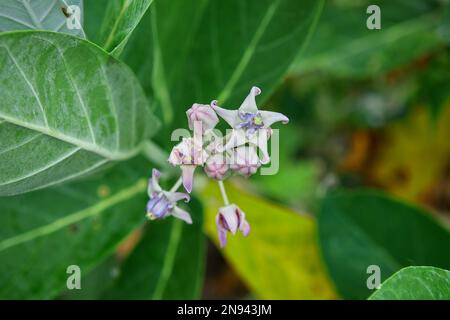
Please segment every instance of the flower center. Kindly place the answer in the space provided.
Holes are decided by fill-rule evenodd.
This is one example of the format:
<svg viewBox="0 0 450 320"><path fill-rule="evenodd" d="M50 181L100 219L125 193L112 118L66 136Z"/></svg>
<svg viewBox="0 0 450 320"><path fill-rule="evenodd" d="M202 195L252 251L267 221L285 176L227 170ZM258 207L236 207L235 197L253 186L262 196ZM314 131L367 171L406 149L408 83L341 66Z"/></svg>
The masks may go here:
<svg viewBox="0 0 450 320"><path fill-rule="evenodd" d="M163 217L172 210L174 206L173 205L163 193L159 193L151 197L151 198L147 205L147 213L148 217L152 220L157 219L159 219Z"/></svg>
<svg viewBox="0 0 450 320"><path fill-rule="evenodd" d="M263 120L261 115L259 112L253 113L243 112L239 112L239 117L244 121L238 125L238 128L246 129L251 135L253 133L259 129L263 128L264 126Z"/></svg>

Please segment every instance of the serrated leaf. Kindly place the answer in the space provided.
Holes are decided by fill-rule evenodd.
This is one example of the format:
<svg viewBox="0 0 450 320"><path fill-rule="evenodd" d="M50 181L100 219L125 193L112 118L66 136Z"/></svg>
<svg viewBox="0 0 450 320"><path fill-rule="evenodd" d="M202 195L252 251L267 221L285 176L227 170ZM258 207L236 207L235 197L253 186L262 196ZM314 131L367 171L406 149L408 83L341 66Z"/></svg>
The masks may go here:
<svg viewBox="0 0 450 320"><path fill-rule="evenodd" d="M203 209L198 199L192 198L188 210L192 214L193 224L189 225L180 220L171 217L162 221L149 222L143 237L138 245L124 263L120 270L120 276L103 297L109 299L198 299L201 293L204 269L206 240L202 231L203 221Z"/></svg>
<svg viewBox="0 0 450 320"><path fill-rule="evenodd" d="M416 267L407 267L402 269L383 282L380 289L373 293L369 298L369 300L450 300L450 272L439 268L423 266L418 266Z"/></svg>
<svg viewBox="0 0 450 320"><path fill-rule="evenodd" d="M366 299L371 292L367 287L367 279L370 275L366 270L371 264L380 267L382 281L403 267L414 265L432 265L437 267L450 268L450 256L442 253L447 249L450 242L450 233L427 213L422 210L392 199L380 193L368 191L343 192L329 196L325 199L319 215L319 237L322 253L328 270L338 290L344 298L353 299Z"/></svg>
<svg viewBox="0 0 450 320"><path fill-rule="evenodd" d="M313 217L293 211L287 208L276 205L231 184L226 184L226 188L230 202L235 203L244 211L251 228L250 234L245 238L239 233L233 236L229 233L226 247L222 250L225 257L256 296L262 299L331 299L337 297L324 271L316 240L316 222ZM205 224L206 231L210 238L218 245L217 230L215 219L216 214L223 203L218 186L211 182L201 193L206 207Z"/></svg>
<svg viewBox="0 0 450 320"><path fill-rule="evenodd" d="M127 66L116 60L91 43L72 36L47 32L27 31L0 34L0 87L2 94L2 102L0 109L0 195L17 194L75 178L86 174L110 161L126 159L136 154L140 149L140 145L157 126L157 121L151 114L147 100L135 76Z"/></svg>
<svg viewBox="0 0 450 320"><path fill-rule="evenodd" d="M64 33L78 36L82 38L86 38L82 25L83 21L83 0L41 0L37 1L23 0L2 0L0 3L0 32L31 29L32 30L45 30ZM68 14L67 9L70 6L77 6L80 10L80 16L79 23L81 27L80 29L75 28L69 29L67 23L67 19L66 14ZM72 19L78 19L75 15Z"/></svg>
<svg viewBox="0 0 450 320"><path fill-rule="evenodd" d="M1 199L0 230L0 295L1 299L45 299L54 297L65 288L68 275L65 271L69 265L79 265L82 276L90 271L94 265L110 254L129 233L145 221L145 211L147 180L141 177L142 173L148 171L148 164L141 157L117 166L104 176L96 177L86 181L52 188L17 196Z"/></svg>

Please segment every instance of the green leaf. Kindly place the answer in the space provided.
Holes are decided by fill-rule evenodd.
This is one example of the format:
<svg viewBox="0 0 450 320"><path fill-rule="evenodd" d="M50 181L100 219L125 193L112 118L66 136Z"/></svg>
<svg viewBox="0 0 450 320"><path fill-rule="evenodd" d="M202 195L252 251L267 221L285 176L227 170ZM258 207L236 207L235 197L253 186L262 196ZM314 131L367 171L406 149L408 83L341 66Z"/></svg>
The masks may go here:
<svg viewBox="0 0 450 320"><path fill-rule="evenodd" d="M245 213L251 228L250 234L245 238L239 233L234 236L228 234L228 242L223 252L225 257L246 283L251 290L258 298L265 299L329 299L337 297L326 275L320 258L316 241L316 223L313 217L276 205L231 184L226 184L226 188L230 202L237 204ZM215 217L223 203L218 186L210 182L203 191L202 195L206 208L206 231L210 238L218 245L217 232Z"/></svg>
<svg viewBox="0 0 450 320"><path fill-rule="evenodd" d="M41 0L37 1L23 0L2 0L0 4L0 32L19 30L34 29L45 30L64 33L78 36L82 38L86 38L83 28L79 29L74 28L70 30L67 26L67 18L63 11L70 6L73 5L80 7L80 21L79 22L82 26L83 0ZM73 18L76 19L75 15Z"/></svg>
<svg viewBox="0 0 450 320"><path fill-rule="evenodd" d="M201 204L196 198L192 198L188 210L191 214L193 219L193 225L188 225L180 220L170 217L162 221L156 221L149 223L144 235L137 247L126 260L120 270L120 276L104 296L109 299L196 299L200 298L203 280L205 256L205 237L202 231L203 211Z"/></svg>
<svg viewBox="0 0 450 320"><path fill-rule="evenodd" d="M383 282L380 289L373 293L369 298L371 300L446 300L450 299L450 271L433 267L421 266L415 267L407 267L402 269Z"/></svg>
<svg viewBox="0 0 450 320"><path fill-rule="evenodd" d="M87 273L99 262L109 255L129 233L145 221L145 209L147 180L141 178L141 173L148 170L148 163L140 158L117 166L103 177L93 176L91 180L47 189L1 200L0 233L0 299L45 299L54 297L65 288L68 275L65 271L69 265L79 265L82 276Z"/></svg>
<svg viewBox="0 0 450 320"><path fill-rule="evenodd" d="M450 242L450 233L432 218L430 214L420 209L405 204L373 191L340 192L327 197L324 201L319 216L319 236L322 252L327 268L339 291L344 298L355 299L366 299L371 292L367 287L366 282L368 277L367 268L371 265L376 265L380 267L382 280L404 267L412 265L432 265L446 269L450 267L450 256L443 253Z"/></svg>
<svg viewBox="0 0 450 320"><path fill-rule="evenodd" d="M99 41L104 49L116 57L120 55L133 31L139 23L142 18L153 1L153 0L113 0L108 2L107 8L102 9L106 11L103 18L103 22L100 30ZM103 6L102 2L96 4L92 3L92 6Z"/></svg>
<svg viewBox="0 0 450 320"><path fill-rule="evenodd" d="M150 111L148 103L137 79L127 66L116 60L91 43L72 36L47 32L26 31L0 34L0 86L2 94L2 103L0 110L0 195L17 194L72 179L86 174L110 161L126 159L140 152L141 144L157 127L158 123Z"/></svg>
<svg viewBox="0 0 450 320"><path fill-rule="evenodd" d="M148 10L142 21L130 39L129 44L124 51L123 58L136 73L147 93L157 95L156 99L163 102L162 114L164 120L168 123L173 119L174 113L171 97L173 94L170 89L177 80L177 76L183 76L186 59L189 51L195 41L194 37L204 13L208 0L197 0L191 1L177 0L158 1L153 4L151 10Z"/></svg>
<svg viewBox="0 0 450 320"><path fill-rule="evenodd" d="M263 99L268 97L285 74L299 52L308 42L323 7L324 1L270 0L250 0L205 1L197 0L196 6L190 5L183 1L156 2L149 16L145 17L147 28L143 26L136 38L151 40L152 55L148 54L142 46L130 46L130 54L124 58L140 76L144 88L152 91L158 105L161 109L166 124L175 119L174 127L185 121L185 110L195 102L208 103L213 99L218 98L221 104L239 106L253 85L261 86L263 93ZM153 59L151 64L145 61L149 56Z"/></svg>
<svg viewBox="0 0 450 320"><path fill-rule="evenodd" d="M417 2L419 1L402 0L396 1L382 0L375 2L381 9L381 30L369 30L366 25L366 20L370 15L366 13L367 6L375 3L369 0L357 1L359 2L343 1L331 1L326 6L311 44L306 50L304 55L298 57L293 67L294 73L303 73L315 70L320 70L340 76L354 76L361 77L377 74L405 64L421 55L438 47L442 42L438 33L441 24L445 21L442 15L443 8L446 4L439 5L433 0Z"/></svg>

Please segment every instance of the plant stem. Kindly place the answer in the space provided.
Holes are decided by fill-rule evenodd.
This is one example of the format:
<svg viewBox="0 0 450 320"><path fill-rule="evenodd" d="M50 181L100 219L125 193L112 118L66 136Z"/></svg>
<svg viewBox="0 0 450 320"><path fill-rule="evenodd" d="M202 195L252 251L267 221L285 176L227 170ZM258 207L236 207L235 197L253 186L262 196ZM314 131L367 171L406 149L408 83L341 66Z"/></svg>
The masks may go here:
<svg viewBox="0 0 450 320"><path fill-rule="evenodd" d="M224 186L223 181L219 180L218 183L220 190L225 206L228 206L229 204L228 195L227 197L226 191Z"/></svg>
<svg viewBox="0 0 450 320"><path fill-rule="evenodd" d="M182 182L182 178L181 176L169 191L170 192L174 192L181 186Z"/></svg>

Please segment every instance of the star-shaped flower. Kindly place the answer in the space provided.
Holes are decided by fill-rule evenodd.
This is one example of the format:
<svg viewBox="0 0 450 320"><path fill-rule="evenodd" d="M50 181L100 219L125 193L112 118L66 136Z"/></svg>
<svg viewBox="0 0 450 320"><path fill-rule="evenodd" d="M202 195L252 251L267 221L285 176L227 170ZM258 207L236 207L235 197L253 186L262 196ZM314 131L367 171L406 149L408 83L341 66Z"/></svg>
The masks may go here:
<svg viewBox="0 0 450 320"><path fill-rule="evenodd" d="M216 100L211 102L211 106L217 114L221 117L234 129L245 129L247 136L251 135L260 129L269 128L273 123L281 121L285 124L289 122L289 119L281 113L269 111L261 111L257 108L255 97L262 92L259 88L254 86L251 89L249 94L241 105L238 110L230 110L219 107Z"/></svg>
<svg viewBox="0 0 450 320"><path fill-rule="evenodd" d="M189 224L192 224L192 220L190 214L176 205L177 201L182 200L189 201L190 199L189 195L185 193L164 191L159 184L160 172L154 168L152 171L152 176L149 181L148 188L148 194L150 198L147 204L147 217L152 220L165 218L170 215L182 220Z"/></svg>
<svg viewBox="0 0 450 320"><path fill-rule="evenodd" d="M230 110L219 107L216 100L211 102L211 106L217 114L227 122L233 129L231 133L227 138L227 142L223 148L225 150L244 145L248 143L257 146L261 151L263 156L261 160L262 165L270 161L267 150L267 142L272 132L271 125L276 122L280 121L285 124L289 122L289 119L281 113L268 111L261 111L257 108L255 97L262 92L258 87L252 87L249 94L241 105L238 110ZM258 131L258 135L254 134Z"/></svg>

